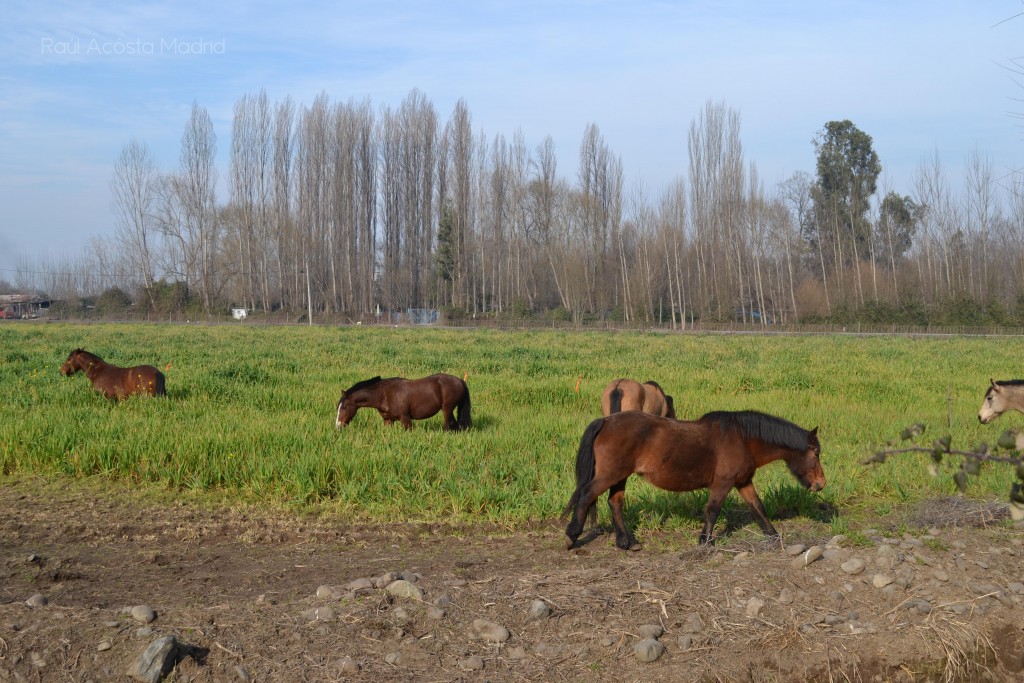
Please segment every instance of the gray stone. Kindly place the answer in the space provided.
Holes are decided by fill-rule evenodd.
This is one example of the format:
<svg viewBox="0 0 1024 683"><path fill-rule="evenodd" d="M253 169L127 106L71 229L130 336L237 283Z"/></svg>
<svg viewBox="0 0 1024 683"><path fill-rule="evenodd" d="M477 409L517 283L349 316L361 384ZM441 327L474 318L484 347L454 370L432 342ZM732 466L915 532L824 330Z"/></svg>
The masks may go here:
<svg viewBox="0 0 1024 683"><path fill-rule="evenodd" d="M341 596L333 587L326 585L320 585L316 591L316 596L318 599L325 600L335 599Z"/></svg>
<svg viewBox="0 0 1024 683"><path fill-rule="evenodd" d="M552 611L551 609L543 600L537 599L532 602L528 611L528 619L535 620L546 619L551 615Z"/></svg>
<svg viewBox="0 0 1024 683"><path fill-rule="evenodd" d="M235 678L243 683L251 683L252 677L250 673L246 667L242 665L236 665L233 670L235 675Z"/></svg>
<svg viewBox="0 0 1024 683"><path fill-rule="evenodd" d="M791 564L792 567L797 569L806 567L821 558L823 554L823 549L819 546L812 546L794 559Z"/></svg>
<svg viewBox="0 0 1024 683"><path fill-rule="evenodd" d="M652 639L658 639L663 635L664 631L663 627L659 624L648 624L640 626L637 630L637 634L641 640Z"/></svg>
<svg viewBox="0 0 1024 683"><path fill-rule="evenodd" d="M463 670L482 670L484 667L484 661L480 656L474 655L458 661L458 667Z"/></svg>
<svg viewBox="0 0 1024 683"><path fill-rule="evenodd" d="M506 655L509 659L519 660L528 658L528 654L523 646L515 646L507 650Z"/></svg>
<svg viewBox="0 0 1024 683"><path fill-rule="evenodd" d="M791 557L795 557L805 552L807 548L807 546L803 544L792 544L784 547L784 552Z"/></svg>
<svg viewBox="0 0 1024 683"><path fill-rule="evenodd" d="M488 620L482 619L475 619L472 624L472 631L475 636L488 642L499 643L507 641L511 636L510 632L505 627Z"/></svg>
<svg viewBox="0 0 1024 683"><path fill-rule="evenodd" d="M143 639L147 638L153 634L153 628L149 626L144 626L139 628L135 631L134 636L137 639Z"/></svg>
<svg viewBox="0 0 1024 683"><path fill-rule="evenodd" d="M704 626L699 614L695 613L690 613L685 618L683 624L679 630L683 633L692 633L690 634L700 633L704 630Z"/></svg>
<svg viewBox="0 0 1024 683"><path fill-rule="evenodd" d="M423 590L415 584L403 579L390 582L386 587L387 592L395 597L408 598L419 600L423 600Z"/></svg>
<svg viewBox="0 0 1024 683"><path fill-rule="evenodd" d="M884 574L875 574L872 578L872 585L876 588L880 589L884 588L888 586L894 582L894 578L888 575Z"/></svg>
<svg viewBox="0 0 1024 683"><path fill-rule="evenodd" d="M857 575L863 572L866 566L866 563L862 558L854 557L841 564L840 569L847 574L852 575Z"/></svg>
<svg viewBox="0 0 1024 683"><path fill-rule="evenodd" d="M380 576L371 579L373 587L378 588L384 588L400 578L398 574L394 572L386 572Z"/></svg>
<svg viewBox="0 0 1024 683"><path fill-rule="evenodd" d="M446 614L445 610L433 605L428 608L426 612L426 616L430 619L435 620L440 620L444 618Z"/></svg>
<svg viewBox="0 0 1024 683"><path fill-rule="evenodd" d="M680 651L683 652L687 651L693 644L693 639L691 635L680 635L677 640Z"/></svg>
<svg viewBox="0 0 1024 683"><path fill-rule="evenodd" d="M402 653L399 651L393 651L386 654L384 659L388 664L395 665L400 665L402 658Z"/></svg>
<svg viewBox="0 0 1024 683"><path fill-rule="evenodd" d="M764 601L756 597L751 597L747 602L745 608L745 615L750 618L758 617L765 604Z"/></svg>
<svg viewBox="0 0 1024 683"><path fill-rule="evenodd" d="M836 547L826 547L823 553L823 559L827 561L833 562L841 560L845 556L847 551Z"/></svg>
<svg viewBox="0 0 1024 683"><path fill-rule="evenodd" d="M783 588L780 592L777 600L780 604L787 605L792 603L795 599L795 597L792 590L788 588Z"/></svg>
<svg viewBox="0 0 1024 683"><path fill-rule="evenodd" d="M361 578L349 582L345 587L347 591L358 593L361 591L369 591L374 589L374 584L372 580L365 578Z"/></svg>
<svg viewBox="0 0 1024 683"><path fill-rule="evenodd" d="M48 603L48 598L41 593L37 593L28 598L25 603L28 607L35 608L46 606Z"/></svg>
<svg viewBox="0 0 1024 683"><path fill-rule="evenodd" d="M303 619L310 622L317 621L323 622L332 621L335 616L334 610L329 606L322 606L305 610L302 614Z"/></svg>
<svg viewBox="0 0 1024 683"><path fill-rule="evenodd" d="M134 620L142 624L149 624L155 621L157 615L154 609L147 605L137 605L131 609L131 615Z"/></svg>
<svg viewBox="0 0 1024 683"><path fill-rule="evenodd" d="M350 674L356 673L361 670L361 666L357 661L350 657L342 657L336 661L336 665L341 673Z"/></svg>
<svg viewBox="0 0 1024 683"><path fill-rule="evenodd" d="M633 649L637 659L642 662L652 662L658 659L664 653L665 647L661 642L652 638L648 638L640 641L635 644Z"/></svg>
<svg viewBox="0 0 1024 683"><path fill-rule="evenodd" d="M109 640L103 640L99 642L97 647L97 651L101 652L110 650L113 646Z"/></svg>
<svg viewBox="0 0 1024 683"><path fill-rule="evenodd" d="M164 636L153 641L132 663L127 671L128 676L144 683L157 683L174 668L176 660L178 644L174 636Z"/></svg>

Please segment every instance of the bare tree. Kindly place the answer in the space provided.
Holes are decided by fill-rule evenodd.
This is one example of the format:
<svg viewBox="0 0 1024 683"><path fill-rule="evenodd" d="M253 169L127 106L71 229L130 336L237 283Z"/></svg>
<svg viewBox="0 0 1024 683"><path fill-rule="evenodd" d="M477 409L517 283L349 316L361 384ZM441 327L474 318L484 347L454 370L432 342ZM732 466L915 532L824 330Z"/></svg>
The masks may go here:
<svg viewBox="0 0 1024 683"><path fill-rule="evenodd" d="M130 252L130 261L139 268L144 290L152 306L154 302L150 286L155 279L152 250L157 234L153 212L156 199L159 174L148 148L144 144L133 138L123 149L115 163L111 189L116 220L116 234Z"/></svg>

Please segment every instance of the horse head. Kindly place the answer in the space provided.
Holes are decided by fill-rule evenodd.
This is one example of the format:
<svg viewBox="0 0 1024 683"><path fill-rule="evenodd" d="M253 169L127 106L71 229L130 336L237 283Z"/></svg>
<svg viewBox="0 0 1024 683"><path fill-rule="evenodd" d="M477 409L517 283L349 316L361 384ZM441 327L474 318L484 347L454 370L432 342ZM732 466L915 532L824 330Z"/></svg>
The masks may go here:
<svg viewBox="0 0 1024 683"><path fill-rule="evenodd" d="M60 371L64 376L69 376L85 368L80 357L85 353L83 349L77 348L71 352L66 360L61 366Z"/></svg>
<svg viewBox="0 0 1024 683"><path fill-rule="evenodd" d="M1006 411L1006 404L1003 389L995 380L990 378L990 386L987 390L982 403L978 416L979 422L983 424L987 424Z"/></svg>
<svg viewBox="0 0 1024 683"><path fill-rule="evenodd" d="M357 408L354 400L350 400L349 393L343 390L337 404L336 421L336 429L339 429L348 424L355 415Z"/></svg>
<svg viewBox="0 0 1024 683"><path fill-rule="evenodd" d="M826 485L826 479L820 462L821 446L818 436L818 426L808 432L807 446L802 455L788 459L787 464L791 472L804 487L814 492L820 492Z"/></svg>

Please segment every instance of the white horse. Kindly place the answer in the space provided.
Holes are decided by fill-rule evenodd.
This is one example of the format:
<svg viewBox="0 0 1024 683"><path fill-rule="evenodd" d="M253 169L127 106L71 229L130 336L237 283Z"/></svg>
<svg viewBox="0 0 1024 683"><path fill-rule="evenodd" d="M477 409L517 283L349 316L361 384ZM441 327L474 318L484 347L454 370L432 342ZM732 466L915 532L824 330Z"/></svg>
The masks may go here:
<svg viewBox="0 0 1024 683"><path fill-rule="evenodd" d="M990 386L985 395L978 417L979 421L983 424L987 424L1008 410L1014 409L1024 413L1024 380L1010 380L996 381L990 379Z"/></svg>

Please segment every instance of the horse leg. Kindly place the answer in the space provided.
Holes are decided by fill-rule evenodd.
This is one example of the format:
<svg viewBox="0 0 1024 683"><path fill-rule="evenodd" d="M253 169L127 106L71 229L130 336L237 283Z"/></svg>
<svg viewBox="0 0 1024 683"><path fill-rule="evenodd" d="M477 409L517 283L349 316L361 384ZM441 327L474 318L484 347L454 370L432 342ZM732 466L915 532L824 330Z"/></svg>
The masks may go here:
<svg viewBox="0 0 1024 683"><path fill-rule="evenodd" d="M754 487L753 482L744 486L737 488L738 492L754 514L766 536L779 538L779 534L768 518L764 507Z"/></svg>
<svg viewBox="0 0 1024 683"><path fill-rule="evenodd" d="M608 487L605 483L597 480L592 480L582 488L575 507L572 511L572 517L566 529L567 549L573 548L584 529L588 512L596 500Z"/></svg>
<svg viewBox="0 0 1024 683"><path fill-rule="evenodd" d="M406 430L413 430L413 424L411 419L409 415L405 414L400 417L399 419L401 423Z"/></svg>
<svg viewBox="0 0 1024 683"><path fill-rule="evenodd" d="M442 406L443 422L443 429L450 431L458 431L458 425L453 415L453 407L447 406Z"/></svg>
<svg viewBox="0 0 1024 683"><path fill-rule="evenodd" d="M714 527L725 499L732 485L712 485L709 489L709 498L705 510L705 523L699 537L700 544L713 544L714 540L713 535Z"/></svg>
<svg viewBox="0 0 1024 683"><path fill-rule="evenodd" d="M638 551L642 549L642 545L637 540L626 526L623 515L624 492L626 485L625 479L613 485L609 490L608 502L616 535L616 546L621 549L633 551Z"/></svg>

